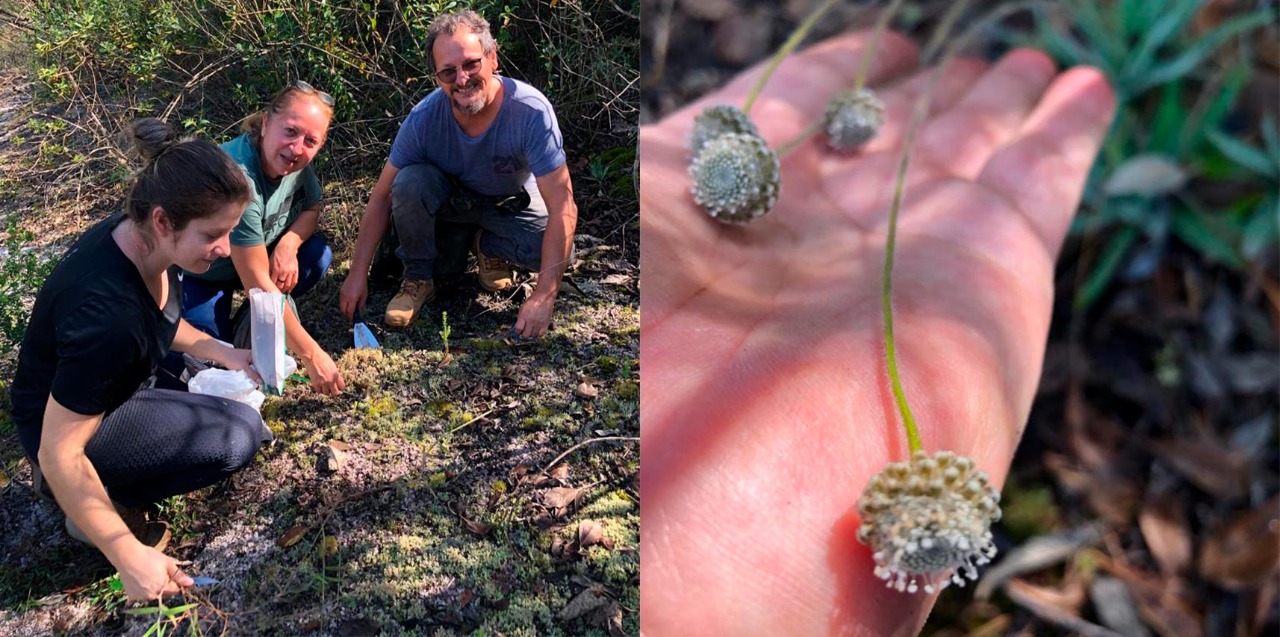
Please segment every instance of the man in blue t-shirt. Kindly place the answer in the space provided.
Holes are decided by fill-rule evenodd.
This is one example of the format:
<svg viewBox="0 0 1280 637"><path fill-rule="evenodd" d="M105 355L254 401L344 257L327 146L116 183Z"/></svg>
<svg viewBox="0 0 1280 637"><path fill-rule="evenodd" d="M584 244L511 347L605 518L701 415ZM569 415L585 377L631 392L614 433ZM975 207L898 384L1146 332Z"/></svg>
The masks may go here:
<svg viewBox="0 0 1280 637"><path fill-rule="evenodd" d="M481 227L471 246L476 254L481 285L492 292L512 287L512 264L538 273L537 287L520 309L513 331L524 337L533 338L546 334L554 304L571 252L577 214L560 131L551 105L538 90L522 82L495 74L497 66L496 45L486 20L471 10L438 16L429 27L426 44L439 86L414 107L400 128L362 219L351 268L340 294L340 309L349 319L366 302L369 270L379 243L393 220L404 274L399 293L387 306L383 322L390 327L407 327L435 294L434 278L437 255L437 221L462 222Z"/></svg>

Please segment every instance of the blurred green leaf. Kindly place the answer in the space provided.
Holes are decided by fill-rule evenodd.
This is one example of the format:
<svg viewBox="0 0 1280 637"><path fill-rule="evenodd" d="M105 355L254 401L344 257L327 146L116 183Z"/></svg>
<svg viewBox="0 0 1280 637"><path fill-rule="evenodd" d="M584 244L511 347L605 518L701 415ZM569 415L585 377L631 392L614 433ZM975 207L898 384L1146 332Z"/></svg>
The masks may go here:
<svg viewBox="0 0 1280 637"><path fill-rule="evenodd" d="M1241 250L1246 259L1255 260L1270 246L1280 240L1280 196L1276 192L1272 192L1258 203L1243 230L1243 238L1241 242Z"/></svg>
<svg viewBox="0 0 1280 637"><path fill-rule="evenodd" d="M1236 164L1261 176L1275 178L1280 177L1280 158L1270 157L1262 150L1249 145L1234 137L1217 130L1209 130L1207 134L1207 138L1213 146L1229 158Z"/></svg>
<svg viewBox="0 0 1280 637"><path fill-rule="evenodd" d="M1184 124L1180 138L1178 155L1183 156L1199 146L1208 131L1219 128L1226 117L1248 79L1251 71L1250 63L1246 60L1240 60L1225 72L1218 87L1202 93L1201 100L1207 100L1202 107L1194 108Z"/></svg>
<svg viewBox="0 0 1280 637"><path fill-rule="evenodd" d="M1253 14L1230 19L1211 32L1205 35L1172 60L1141 75L1127 74L1124 80L1127 84L1131 83L1130 96L1138 95L1152 88L1181 77L1200 66L1211 53L1228 39L1268 24L1271 20L1270 12L1260 11Z"/></svg>
<svg viewBox="0 0 1280 637"><path fill-rule="evenodd" d="M1149 26L1135 50L1131 54L1128 69L1135 75L1145 75L1151 67L1158 50L1167 44L1186 27L1200 5L1200 0L1179 0L1160 15L1155 17L1154 23L1146 22Z"/></svg>
<svg viewBox="0 0 1280 637"><path fill-rule="evenodd" d="M1177 156L1179 138L1188 117L1187 109L1183 102L1183 93L1181 83L1176 81L1164 85L1161 91L1160 100L1156 113L1151 122L1147 151L1164 153L1173 156Z"/></svg>
<svg viewBox="0 0 1280 637"><path fill-rule="evenodd" d="M1097 301L1110 285L1113 278L1138 237L1138 230L1133 227L1124 227L1108 240L1096 265L1083 286L1077 292L1073 306L1078 311L1086 310Z"/></svg>
<svg viewBox="0 0 1280 637"><path fill-rule="evenodd" d="M1238 269L1243 269L1245 263L1236 247L1240 243L1241 229L1219 216L1180 207L1174 214L1172 222L1172 230L1174 234L1209 260Z"/></svg>

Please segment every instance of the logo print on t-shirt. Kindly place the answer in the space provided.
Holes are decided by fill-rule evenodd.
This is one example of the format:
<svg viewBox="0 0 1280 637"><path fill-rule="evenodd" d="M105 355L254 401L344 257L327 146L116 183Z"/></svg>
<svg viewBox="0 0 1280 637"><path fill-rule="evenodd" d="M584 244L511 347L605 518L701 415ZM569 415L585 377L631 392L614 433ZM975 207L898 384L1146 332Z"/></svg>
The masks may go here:
<svg viewBox="0 0 1280 637"><path fill-rule="evenodd" d="M492 170L495 175L514 175L520 170L521 162L518 157L512 156L494 156L492 159Z"/></svg>

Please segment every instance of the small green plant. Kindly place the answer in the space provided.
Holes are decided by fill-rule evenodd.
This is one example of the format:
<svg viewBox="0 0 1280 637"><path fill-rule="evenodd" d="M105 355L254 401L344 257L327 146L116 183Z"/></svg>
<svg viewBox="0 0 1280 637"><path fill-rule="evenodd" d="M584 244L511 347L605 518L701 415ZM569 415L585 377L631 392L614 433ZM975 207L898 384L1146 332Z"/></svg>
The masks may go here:
<svg viewBox="0 0 1280 637"><path fill-rule="evenodd" d="M451 333L451 329L448 323L447 312L442 312L441 327L439 334L442 340L444 352L446 356L450 355L449 337Z"/></svg>
<svg viewBox="0 0 1280 637"><path fill-rule="evenodd" d="M1075 296L1074 307L1085 310L1102 297L1122 270L1137 274L1145 266L1132 260L1142 245L1158 253L1175 238L1209 261L1241 272L1277 239L1275 207L1280 200L1280 188L1263 153L1270 152L1266 123L1261 127L1263 152L1222 130L1252 71L1243 37L1273 22L1271 7L1263 6L1197 32L1194 20L1205 4L1199 0L1115 0L1100 3L1083 0L1069 0L1064 11L1039 10L1034 37L1010 36L1011 40L1044 48L1064 67L1086 64L1098 67L1108 75L1120 101L1117 117L1094 171L1095 181L1111 181L1120 173L1154 157L1185 178L1227 182L1241 197L1228 204L1206 205L1178 184L1165 189L1116 189L1093 184L1086 190L1085 205L1072 228L1073 235L1094 235L1102 245ZM1229 62L1218 63L1212 56L1235 41L1242 53Z"/></svg>
<svg viewBox="0 0 1280 637"><path fill-rule="evenodd" d="M56 260L44 253L31 243L34 239L34 234L11 223L6 231L8 238L0 247L0 342L10 347L15 347L21 342L24 335L35 295L56 264Z"/></svg>

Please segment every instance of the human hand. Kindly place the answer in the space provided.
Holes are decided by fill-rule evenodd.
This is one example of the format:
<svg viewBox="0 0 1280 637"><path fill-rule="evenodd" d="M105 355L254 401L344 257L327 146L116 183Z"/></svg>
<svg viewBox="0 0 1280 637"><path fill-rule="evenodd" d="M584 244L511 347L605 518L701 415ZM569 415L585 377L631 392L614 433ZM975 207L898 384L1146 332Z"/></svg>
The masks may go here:
<svg viewBox="0 0 1280 637"><path fill-rule="evenodd" d="M118 568L121 582L129 600L137 602L151 601L176 594L183 588L192 586L195 582L181 570L176 560L153 548L139 543L120 556Z"/></svg>
<svg viewBox="0 0 1280 637"><path fill-rule="evenodd" d="M326 395L336 395L345 390L345 383L332 358L324 351L317 346L308 356L302 357L303 363L307 368L312 387L316 392Z"/></svg>
<svg viewBox="0 0 1280 637"><path fill-rule="evenodd" d="M849 157L828 153L815 138L782 159L781 199L771 214L744 227L716 223L694 204L689 193L687 140L694 116L709 104L742 104L761 68L757 67L719 92L640 132L644 186L641 190L642 363L647 375L641 389L643 526L641 549L646 591L641 604L642 631L650 637L681 634L893 635L918 633L935 596L898 594L874 576L871 551L856 541L856 502L871 475L908 454L885 371L880 295L887 220L902 145L915 102L929 82L927 71L914 72L916 48L901 36L885 34L868 79L886 104L885 128L859 154ZM1059 74L1043 54L1019 49L992 66L966 59L947 66L936 85L928 118L916 138L899 225L893 280L896 344L904 383L926 450L950 449L973 459L1001 486L1038 384L1052 305L1053 264L1114 111L1114 95L1096 69L1075 69ZM863 33L830 39L784 61L750 114L772 149L793 139L821 114L830 96L851 86L870 36Z"/></svg>
<svg viewBox="0 0 1280 637"><path fill-rule="evenodd" d="M271 253L269 273L272 281L282 293L288 293L292 291L298 282L299 270L297 255L298 246L282 238Z"/></svg>
<svg viewBox="0 0 1280 637"><path fill-rule="evenodd" d="M529 339L542 337L548 330L554 309L554 295L546 294L540 294L535 291L526 299L519 312L512 331L521 337Z"/></svg>
<svg viewBox="0 0 1280 637"><path fill-rule="evenodd" d="M352 320L356 309L363 311L366 303L368 291L367 284L367 274L362 274L352 271L347 277L340 289L339 303L341 312L348 320Z"/></svg>

